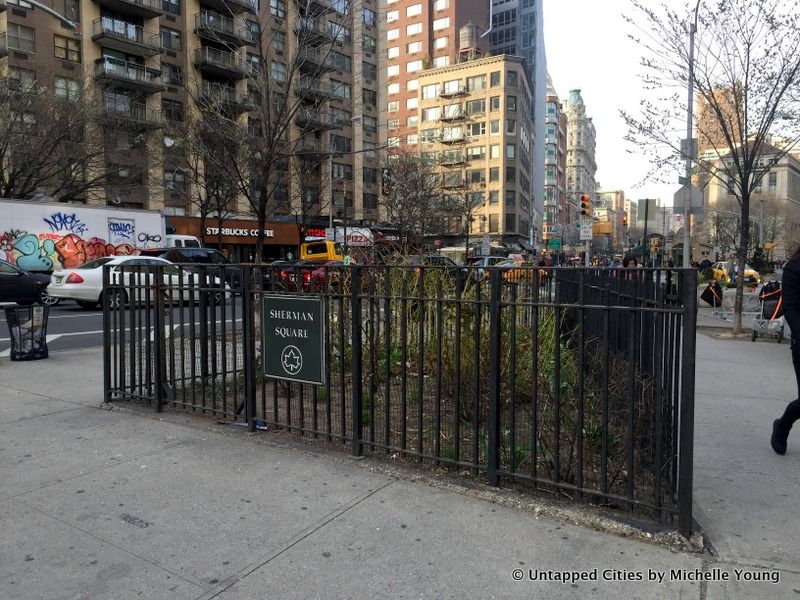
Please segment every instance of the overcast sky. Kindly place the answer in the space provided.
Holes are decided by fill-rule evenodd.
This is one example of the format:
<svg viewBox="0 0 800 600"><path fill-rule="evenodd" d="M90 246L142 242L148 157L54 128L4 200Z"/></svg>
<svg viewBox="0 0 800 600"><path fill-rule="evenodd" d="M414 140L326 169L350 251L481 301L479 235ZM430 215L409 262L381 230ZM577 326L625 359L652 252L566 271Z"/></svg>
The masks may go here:
<svg viewBox="0 0 800 600"><path fill-rule="evenodd" d="M674 173L675 185L652 184L635 188L649 170L647 161L627 151L634 149L623 139L628 129L618 113L620 107L634 113L641 99L638 62L641 56L641 50L627 38L629 27L621 17L621 13L631 14L630 0L544 0L544 31L548 70L561 101L565 103L571 89L580 88L588 116L592 117L597 133L596 161L598 166L596 178L603 190L623 189L627 198L662 198L662 203L671 204L672 195L680 187L676 180L681 173Z"/></svg>

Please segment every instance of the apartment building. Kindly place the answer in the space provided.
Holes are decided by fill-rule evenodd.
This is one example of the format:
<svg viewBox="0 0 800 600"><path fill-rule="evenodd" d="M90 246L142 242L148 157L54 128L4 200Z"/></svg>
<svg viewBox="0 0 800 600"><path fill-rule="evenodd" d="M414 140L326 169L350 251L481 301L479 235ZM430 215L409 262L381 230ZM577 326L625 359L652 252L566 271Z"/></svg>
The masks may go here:
<svg viewBox="0 0 800 600"><path fill-rule="evenodd" d="M562 228L568 224L568 217L566 187L566 150L567 118L560 100L548 75L548 87L546 100L544 152L545 156L544 191L544 202L542 237L547 247L551 239L560 240Z"/></svg>
<svg viewBox="0 0 800 600"><path fill-rule="evenodd" d="M377 0L362 0L357 6L341 0L170 0L65 0L54 3L54 9L78 25L75 30L24 0L2 1L0 71L8 78L32 81L66 95L84 93L101 100L103 112L114 118L104 123L108 184L86 201L135 208L160 209L179 215L197 211L188 200L197 193L183 167L182 142L166 133L172 124L180 123L195 106L211 103L244 127L260 127L247 116L265 94L254 85L260 72L275 90L293 98L302 91L303 109L298 111L288 136L315 135L315 155L300 183L288 177L278 197L287 199L276 213L295 213L299 202L322 218L332 211L335 218L353 221L378 221L378 64L379 44ZM285 73L298 63L301 75L289 83ZM239 202L235 209L247 213L247 203Z"/></svg>
<svg viewBox="0 0 800 600"><path fill-rule="evenodd" d="M386 107L385 121L387 126L385 137L389 145L404 142L408 135L414 135L417 131L420 79L421 71L428 69L436 69L457 63L461 44L460 29L470 22L474 27L470 30L472 38L464 44L479 55L488 51L488 39L480 36L487 28L489 7L488 0L469 2L454 0L433 0L427 3L416 0L386 0L386 15L385 24L386 56L382 71L385 75L381 105Z"/></svg>
<svg viewBox="0 0 800 600"><path fill-rule="evenodd" d="M624 191L620 190L612 191L598 191L593 207L594 217L601 222L610 224L609 242L610 248L618 251L622 250L625 243L626 232L623 223L623 218L625 214L625 204L626 204Z"/></svg>
<svg viewBox="0 0 800 600"><path fill-rule="evenodd" d="M595 176L597 167L595 159L596 139L596 132L591 118L586 116L586 108L579 89L574 89L570 91L565 111L567 116L567 191L569 198L567 222L575 222L579 215L578 206L580 196L585 194L595 198L596 185Z"/></svg>
<svg viewBox="0 0 800 600"><path fill-rule="evenodd" d="M533 151L532 87L522 58L511 56L491 56L436 69L425 70L419 73L418 110L419 119L412 147L418 147L423 157L434 163L443 188L443 207L456 203L447 203L447 195L466 195L474 209L472 223L465 223L466 215L452 212L441 216L440 230L451 236L451 243L463 242L463 232L467 231L470 236L488 234L493 242L515 247L520 251L530 251L534 212L531 199Z"/></svg>

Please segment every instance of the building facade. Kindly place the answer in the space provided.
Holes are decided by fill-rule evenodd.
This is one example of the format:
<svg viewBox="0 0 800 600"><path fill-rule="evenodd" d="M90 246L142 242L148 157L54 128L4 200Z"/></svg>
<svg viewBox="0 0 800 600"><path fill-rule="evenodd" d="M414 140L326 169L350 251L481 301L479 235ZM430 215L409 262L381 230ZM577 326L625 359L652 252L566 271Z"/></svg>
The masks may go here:
<svg viewBox="0 0 800 600"><path fill-rule="evenodd" d="M184 168L186 157L180 153L181 141L166 133L200 105L213 104L243 127L248 127L255 96L265 89L252 89L258 72L286 97L296 97L302 89L304 104L286 130L289 138L314 134L319 140L316 163L300 182L288 176L277 214L292 215L300 202L322 218L332 212L337 219L378 221L378 65L379 45L377 0L363 0L357 5L344 2L274 0L259 3L255 0L68 0L54 6L78 26L75 31L22 0L17 0L0 14L0 29L6 41L0 64L3 77L31 80L48 89L92 96L113 120L105 125L107 182L87 202L135 208L158 209L177 215L197 212L190 200L197 192ZM250 212L246 202L238 202L231 212ZM285 74L298 64L297 78L287 82ZM320 94L304 93L312 88Z"/></svg>
<svg viewBox="0 0 800 600"><path fill-rule="evenodd" d="M625 241L625 228L624 224L625 208L626 203L625 198L624 191L620 190L612 191L598 191L594 205L594 216L602 222L610 223L609 247L616 252L620 252L624 249Z"/></svg>
<svg viewBox="0 0 800 600"><path fill-rule="evenodd" d="M544 141L545 156L544 179L544 204L542 233L545 247L549 247L551 238L561 240L561 234L564 226L568 224L566 176L566 152L567 118L560 100L548 76L548 87L545 117L546 129Z"/></svg>
<svg viewBox="0 0 800 600"><path fill-rule="evenodd" d="M567 179L567 193L569 198L567 222L575 222L579 216L579 199L581 195L588 195L595 199L596 185L595 177L597 168L595 159L596 141L596 132L591 118L586 116L586 108L579 89L574 89L570 91L565 111L567 116L567 157L566 161Z"/></svg>
<svg viewBox="0 0 800 600"><path fill-rule="evenodd" d="M418 146L423 158L434 164L442 185L443 207L455 204L446 200L448 195L466 195L474 209L472 222L467 223L465 214L450 214L443 217L440 230L451 234L457 243L463 231L476 238L488 234L493 242L516 246L521 251L533 250L530 235L535 212L532 203L532 156L533 148L532 89L523 60L512 56L494 56L421 72L419 76L419 119L417 128Z"/></svg>

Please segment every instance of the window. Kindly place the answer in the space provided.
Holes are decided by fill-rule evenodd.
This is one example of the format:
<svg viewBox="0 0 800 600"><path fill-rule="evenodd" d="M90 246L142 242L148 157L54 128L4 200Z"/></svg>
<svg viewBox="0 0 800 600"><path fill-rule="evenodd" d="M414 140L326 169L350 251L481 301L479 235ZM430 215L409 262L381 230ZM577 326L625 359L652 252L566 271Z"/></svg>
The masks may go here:
<svg viewBox="0 0 800 600"><path fill-rule="evenodd" d="M448 44L448 37L439 37L434 39L434 48L437 49L443 49L447 48Z"/></svg>
<svg viewBox="0 0 800 600"><path fill-rule="evenodd" d="M471 92L485 89L486 78L485 75L478 75L478 76L467 77L467 91Z"/></svg>
<svg viewBox="0 0 800 600"><path fill-rule="evenodd" d="M372 10L364 8L362 12L362 19L364 24L368 27L374 27L376 22L376 13Z"/></svg>
<svg viewBox="0 0 800 600"><path fill-rule="evenodd" d="M516 71L508 71L506 74L506 86L516 88L518 84L518 75Z"/></svg>
<svg viewBox="0 0 800 600"><path fill-rule="evenodd" d="M352 119L352 115L351 111L343 109L336 107L330 107L330 113L335 122L340 125L347 126L351 125Z"/></svg>
<svg viewBox="0 0 800 600"><path fill-rule="evenodd" d="M363 127L364 131L369 133L373 133L377 132L377 120L374 116L364 115L362 119Z"/></svg>
<svg viewBox="0 0 800 600"><path fill-rule="evenodd" d="M461 126L456 126L444 127L442 133L442 139L445 141L452 141L459 140L463 138L463 130Z"/></svg>
<svg viewBox="0 0 800 600"><path fill-rule="evenodd" d="M471 123L467 125L467 136L480 136L485 134L486 127L486 123L483 121L475 123Z"/></svg>
<svg viewBox="0 0 800 600"><path fill-rule="evenodd" d="M436 31L448 28L450 23L449 17L445 17L443 18L437 19L433 21L433 30Z"/></svg>
<svg viewBox="0 0 800 600"><path fill-rule="evenodd" d="M409 134L406 139L406 143L409 145L417 145L419 142L419 136L416 134Z"/></svg>
<svg viewBox="0 0 800 600"><path fill-rule="evenodd" d="M399 18L399 11L397 10L387 11L387 23L390 23L398 20Z"/></svg>
<svg viewBox="0 0 800 600"><path fill-rule="evenodd" d="M271 63L271 76L273 80L280 82L285 82L287 79L287 73L286 66L279 62L273 60Z"/></svg>
<svg viewBox="0 0 800 600"><path fill-rule="evenodd" d="M507 166L505 170L505 182L508 184L516 184L516 168L512 166Z"/></svg>
<svg viewBox="0 0 800 600"><path fill-rule="evenodd" d="M501 157L500 154L500 146L496 144L492 144L494 145L490 145L490 159L498 159Z"/></svg>
<svg viewBox="0 0 800 600"><path fill-rule="evenodd" d="M400 142L400 138L398 137L389 137L387 140L387 147L394 147L399 146Z"/></svg>
<svg viewBox="0 0 800 600"><path fill-rule="evenodd" d="M467 171L467 182L470 184L478 184L485 183L485 171L482 169L478 170L473 170Z"/></svg>
<svg viewBox="0 0 800 600"><path fill-rule="evenodd" d="M485 113L485 109L486 105L485 99L480 99L466 102L466 111L467 115L472 115L481 114Z"/></svg>
<svg viewBox="0 0 800 600"><path fill-rule="evenodd" d="M490 182L498 182L499 180L499 167L491 167L490 170Z"/></svg>
<svg viewBox="0 0 800 600"><path fill-rule="evenodd" d="M491 135L495 135L499 134L500 130L500 120L494 120L490 121L490 133Z"/></svg>
<svg viewBox="0 0 800 600"><path fill-rule="evenodd" d="M388 48L387 53L387 57L391 59L391 58L395 58L399 57L400 53L400 49L399 46L394 46L396 47L392 47Z"/></svg>
<svg viewBox="0 0 800 600"><path fill-rule="evenodd" d="M166 120L170 122L183 122L183 104L177 101L165 99L162 99L162 112Z"/></svg>
<svg viewBox="0 0 800 600"><path fill-rule="evenodd" d="M446 55L445 56L441 56L434 58L433 64L434 68L439 68L448 66L450 62L450 57Z"/></svg>
<svg viewBox="0 0 800 600"><path fill-rule="evenodd" d="M165 170L163 179L164 181L164 189L181 192L186 192L186 176L182 171L174 170Z"/></svg>
<svg viewBox="0 0 800 600"><path fill-rule="evenodd" d="M391 65L387 67L387 77L395 77L399 75L400 71L400 66L398 65Z"/></svg>
<svg viewBox="0 0 800 600"><path fill-rule="evenodd" d="M485 157L485 146L474 146L467 148L466 152L468 161L472 161L483 160Z"/></svg>
<svg viewBox="0 0 800 600"><path fill-rule="evenodd" d="M338 153L350 153L352 150L352 142L351 138L334 134L331 134L331 144L334 151Z"/></svg>
<svg viewBox="0 0 800 600"><path fill-rule="evenodd" d="M500 96L492 96L490 99L490 111L496 111L500 110Z"/></svg>
<svg viewBox="0 0 800 600"><path fill-rule="evenodd" d="M415 115L414 115L407 117L407 124L406 122L407 127L415 127L417 126L419 121L419 117Z"/></svg>
<svg viewBox="0 0 800 600"><path fill-rule="evenodd" d="M406 69L408 73L419 71L422 67L422 61L420 60L416 60L414 61L409 61L406 65Z"/></svg>
<svg viewBox="0 0 800 600"><path fill-rule="evenodd" d="M54 53L55 57L60 59L78 63L81 61L80 42L76 40L56 35L54 37ZM13 24L8 24L9 30L8 34L9 38L9 47L11 47L12 37L12 28ZM23 30L28 28L19 28ZM33 51L31 45L31 52Z"/></svg>
<svg viewBox="0 0 800 600"><path fill-rule="evenodd" d="M489 194L488 203L491 205L497 205L499 202L499 191L495 190L494 191L490 191Z"/></svg>
<svg viewBox="0 0 800 600"><path fill-rule="evenodd" d="M406 104L406 108L409 109L417 109L418 107L418 98L414 97L415 98L411 98L407 99Z"/></svg>
<svg viewBox="0 0 800 600"><path fill-rule="evenodd" d="M332 175L334 179L343 180L347 180L351 181L353 177L353 169L351 165L341 164L337 163L333 163L332 168Z"/></svg>
<svg viewBox="0 0 800 600"><path fill-rule="evenodd" d="M444 118L451 119L459 118L463 117L463 113L462 108L460 103L456 103L443 106L443 114Z"/></svg>
<svg viewBox="0 0 800 600"><path fill-rule="evenodd" d="M362 88L362 99L365 106L373 107L377 107L377 93L373 90Z"/></svg>
<svg viewBox="0 0 800 600"><path fill-rule="evenodd" d="M423 46L421 41L416 41L411 43L407 44L407 53L410 54L421 52Z"/></svg>
<svg viewBox="0 0 800 600"><path fill-rule="evenodd" d="M55 77L55 92L56 96L70 100L77 100L81 95L81 89L79 81L61 77Z"/></svg>
<svg viewBox="0 0 800 600"><path fill-rule="evenodd" d="M181 5L180 0L162 0L162 10L165 12L177 15L181 15Z"/></svg>
<svg viewBox="0 0 800 600"><path fill-rule="evenodd" d="M328 21L328 30L330 34L334 39L336 43L340 46L346 43L352 43L352 32L350 28L332 21Z"/></svg>
<svg viewBox="0 0 800 600"><path fill-rule="evenodd" d="M32 4L23 0L7 0L7 4L17 6L24 9L28 9L29 10L33 8Z"/></svg>
<svg viewBox="0 0 800 600"><path fill-rule="evenodd" d="M378 198L377 194L364 192L363 195L363 208L366 210L373 210L377 209L378 205Z"/></svg>
<svg viewBox="0 0 800 600"><path fill-rule="evenodd" d="M422 87L422 98L425 100L433 99L438 97L439 90L439 86L436 84L429 84L431 85L426 85Z"/></svg>
<svg viewBox="0 0 800 600"><path fill-rule="evenodd" d="M396 94L400 93L400 84L398 83L390 83L388 86L387 91L389 95Z"/></svg>
<svg viewBox="0 0 800 600"><path fill-rule="evenodd" d="M461 79L456 79L454 80L449 80L444 83L444 94L452 94L460 92L462 90Z"/></svg>
<svg viewBox="0 0 800 600"><path fill-rule="evenodd" d="M422 23L415 23L407 26L406 29L406 35L411 36L416 35L422 33Z"/></svg>
<svg viewBox="0 0 800 600"><path fill-rule="evenodd" d="M516 232L516 215L512 213L506 213L505 217L506 221L505 226L505 232L510 233Z"/></svg>
<svg viewBox="0 0 800 600"><path fill-rule="evenodd" d="M432 107L430 108L426 108L421 111L421 120L424 122L434 121L439 119L440 115L440 107Z"/></svg>
<svg viewBox="0 0 800 600"><path fill-rule="evenodd" d="M387 121L387 127L390 131L391 130L399 129L400 123L399 119L391 119Z"/></svg>
<svg viewBox="0 0 800 600"><path fill-rule="evenodd" d="M366 34L362 34L362 47L365 52L375 52L377 49L377 45L376 38L372 36Z"/></svg>
<svg viewBox="0 0 800 600"><path fill-rule="evenodd" d="M516 120L511 119L507 119L506 122L507 127L506 128L506 134L512 136L516 135Z"/></svg>
<svg viewBox="0 0 800 600"><path fill-rule="evenodd" d="M387 103L387 111L390 112L395 112L399 110L399 101L391 101Z"/></svg>
<svg viewBox="0 0 800 600"><path fill-rule="evenodd" d="M490 73L490 87L496 87L500 85L501 77L501 72L499 71L495 71Z"/></svg>
<svg viewBox="0 0 800 600"><path fill-rule="evenodd" d="M337 70L344 72L352 72L352 58L349 56L332 50L329 54L329 58Z"/></svg>
<svg viewBox="0 0 800 600"><path fill-rule="evenodd" d="M499 233L499 214L489 214L489 233ZM490 195L490 204L491 202L491 193Z"/></svg>
<svg viewBox="0 0 800 600"><path fill-rule="evenodd" d="M433 10L436 11L445 10L449 5L449 0L434 0L433 6Z"/></svg>
<svg viewBox="0 0 800 600"><path fill-rule="evenodd" d="M399 37L400 33L398 28L395 28L387 30L387 40L394 40L399 39Z"/></svg>
<svg viewBox="0 0 800 600"><path fill-rule="evenodd" d="M413 17L422 14L422 7L421 2L417 4L411 5L406 8L406 17Z"/></svg>
<svg viewBox="0 0 800 600"><path fill-rule="evenodd" d="M286 14L286 9L285 0L270 0L270 11L273 16L280 19L284 19Z"/></svg>
<svg viewBox="0 0 800 600"><path fill-rule="evenodd" d="M181 35L179 31L170 29L162 26L160 31L161 37L161 43L163 48L170 50L181 51Z"/></svg>
<svg viewBox="0 0 800 600"><path fill-rule="evenodd" d="M506 99L506 110L510 112L516 111L516 96L510 95L508 95Z"/></svg>
<svg viewBox="0 0 800 600"><path fill-rule="evenodd" d="M439 130L435 128L425 129L421 130L420 135L420 140L423 142L432 142L438 140L439 136Z"/></svg>
<svg viewBox="0 0 800 600"><path fill-rule="evenodd" d="M9 74L9 87L14 90L26 91L36 87L36 76L34 71L15 67L10 67Z"/></svg>
<svg viewBox="0 0 800 600"><path fill-rule="evenodd" d="M413 80L408 80L406 86L407 91L417 91L419 87L419 80L417 79L411 79Z"/></svg>
<svg viewBox="0 0 800 600"><path fill-rule="evenodd" d="M278 29L274 29L272 32L272 47L275 51L284 52L286 48L286 34ZM258 30L258 23L254 23L256 31L250 30L249 33L249 37L256 40L260 39L260 33ZM248 22L248 24L253 22Z"/></svg>
<svg viewBox="0 0 800 600"><path fill-rule="evenodd" d="M352 87L350 84L335 80L331 79L331 93L333 97L343 99L352 99Z"/></svg>
<svg viewBox="0 0 800 600"><path fill-rule="evenodd" d="M768 175L768 191L772 193L776 192L777 186L777 173L771 171Z"/></svg>

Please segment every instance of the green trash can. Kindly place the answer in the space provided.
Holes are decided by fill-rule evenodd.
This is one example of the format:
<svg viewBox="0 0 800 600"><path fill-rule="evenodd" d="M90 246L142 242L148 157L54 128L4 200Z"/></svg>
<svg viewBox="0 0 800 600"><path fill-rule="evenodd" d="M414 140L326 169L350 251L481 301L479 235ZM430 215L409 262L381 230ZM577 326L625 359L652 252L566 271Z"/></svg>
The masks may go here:
<svg viewBox="0 0 800 600"><path fill-rule="evenodd" d="M48 306L31 306L27 307L5 307L5 314L10 334L11 344L10 357L11 361L19 361L44 359L48 357L46 333L49 310Z"/></svg>

